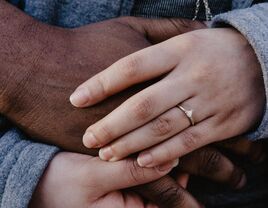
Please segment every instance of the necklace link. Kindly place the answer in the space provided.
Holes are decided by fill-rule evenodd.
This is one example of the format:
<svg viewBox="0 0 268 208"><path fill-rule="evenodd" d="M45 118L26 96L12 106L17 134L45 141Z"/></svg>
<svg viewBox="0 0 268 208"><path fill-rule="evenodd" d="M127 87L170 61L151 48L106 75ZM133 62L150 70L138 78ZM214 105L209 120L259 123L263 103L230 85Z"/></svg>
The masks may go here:
<svg viewBox="0 0 268 208"><path fill-rule="evenodd" d="M208 0L203 0L203 3L205 7L206 17L206 21L208 21L212 20L213 16L211 12L211 9L210 9ZM200 0L196 0L195 15L193 19L192 19L193 21L197 19L200 8Z"/></svg>

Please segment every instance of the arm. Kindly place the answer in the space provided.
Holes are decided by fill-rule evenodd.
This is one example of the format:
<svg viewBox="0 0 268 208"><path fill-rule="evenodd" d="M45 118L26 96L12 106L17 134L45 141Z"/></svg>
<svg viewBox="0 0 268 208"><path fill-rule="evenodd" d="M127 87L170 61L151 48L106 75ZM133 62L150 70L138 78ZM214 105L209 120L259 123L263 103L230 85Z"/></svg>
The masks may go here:
<svg viewBox="0 0 268 208"><path fill-rule="evenodd" d="M268 136L268 107L267 103L268 93L268 50L268 20L267 16L268 10L268 3L261 3L263 4L258 4L250 8L245 9L241 10L235 10L215 17L213 23L213 27L219 27L227 24L232 26L242 33L251 45L254 50L261 65L263 76L266 94L266 103L264 115L262 120L258 127L252 133L247 136L253 140L267 138Z"/></svg>

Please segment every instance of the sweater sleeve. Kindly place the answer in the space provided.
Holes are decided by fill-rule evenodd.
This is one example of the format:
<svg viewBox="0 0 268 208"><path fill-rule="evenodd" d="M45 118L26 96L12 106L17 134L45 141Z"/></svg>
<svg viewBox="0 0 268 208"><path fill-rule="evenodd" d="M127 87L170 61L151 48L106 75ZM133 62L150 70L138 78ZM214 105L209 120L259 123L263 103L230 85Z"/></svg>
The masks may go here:
<svg viewBox="0 0 268 208"><path fill-rule="evenodd" d="M247 39L253 48L261 65L266 94L266 103L264 115L262 120L260 124L254 131L250 132L247 136L250 140L255 140L259 139L268 138L268 76L268 3L260 3L246 9L234 10L230 12L218 15L214 18L212 23L212 27L220 27L226 25L230 25L235 28L243 34Z"/></svg>
<svg viewBox="0 0 268 208"><path fill-rule="evenodd" d="M56 147L35 143L25 140L21 133L15 129L11 129L9 130L0 132L0 201L0 207L3 208L11 207L14 208L27 208L30 201L35 188L45 169L49 162L58 151Z"/></svg>

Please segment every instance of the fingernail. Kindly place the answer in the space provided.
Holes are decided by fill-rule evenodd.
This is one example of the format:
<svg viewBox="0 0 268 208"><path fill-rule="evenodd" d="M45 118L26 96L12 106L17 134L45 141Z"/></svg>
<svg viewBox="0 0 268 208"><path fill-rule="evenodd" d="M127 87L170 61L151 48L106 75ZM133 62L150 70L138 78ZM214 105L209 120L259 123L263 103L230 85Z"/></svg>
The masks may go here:
<svg viewBox="0 0 268 208"><path fill-rule="evenodd" d="M177 167L179 163L179 159L177 159L173 161L173 168Z"/></svg>
<svg viewBox="0 0 268 208"><path fill-rule="evenodd" d="M160 165L157 167L159 171L165 171L175 168L179 163L179 159L177 159L172 162L167 163L163 165Z"/></svg>
<svg viewBox="0 0 268 208"><path fill-rule="evenodd" d="M83 137L83 141L84 145L88 148L95 148L99 147L98 141L96 139L93 133L91 132L86 132L84 136Z"/></svg>
<svg viewBox="0 0 268 208"><path fill-rule="evenodd" d="M174 163L165 163L167 164L157 166L157 169L162 172L168 171L172 169L173 167L174 169Z"/></svg>
<svg viewBox="0 0 268 208"><path fill-rule="evenodd" d="M246 185L247 181L246 175L244 174L243 174L238 184L237 183L236 189L240 189L244 187Z"/></svg>
<svg viewBox="0 0 268 208"><path fill-rule="evenodd" d="M153 162L153 158L151 154L152 153L143 153L139 155L137 161L140 167L147 167Z"/></svg>
<svg viewBox="0 0 268 208"><path fill-rule="evenodd" d="M74 106L79 107L83 107L87 103L89 98L88 91L86 89L82 88L77 88L79 89L76 89L74 93L70 96L70 101Z"/></svg>
<svg viewBox="0 0 268 208"><path fill-rule="evenodd" d="M110 147L107 147L100 149L99 154L99 156L102 160L109 161L113 158L113 153L111 148Z"/></svg>

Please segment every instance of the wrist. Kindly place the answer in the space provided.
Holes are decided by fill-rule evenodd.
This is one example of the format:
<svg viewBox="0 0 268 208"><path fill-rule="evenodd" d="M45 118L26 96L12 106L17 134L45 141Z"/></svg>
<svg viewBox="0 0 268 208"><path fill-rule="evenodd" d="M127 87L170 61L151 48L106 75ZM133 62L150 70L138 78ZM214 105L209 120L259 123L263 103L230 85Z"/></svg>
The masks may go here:
<svg viewBox="0 0 268 208"><path fill-rule="evenodd" d="M56 191L55 184L58 188L58 186L61 180L57 180L58 174L57 176L58 172L54 169L58 170L59 162L63 162L62 158L65 158L65 153L61 152L57 154L53 158L48 165L39 181L39 182L35 189L28 207L31 208L39 207L37 208L55 207L50 205L54 204L53 203L53 197L51 197L56 195L54 194L61 194L53 192ZM56 180L53 179L57 178L56 179Z"/></svg>
<svg viewBox="0 0 268 208"><path fill-rule="evenodd" d="M51 54L56 43L61 38L61 36L65 30L40 23L4 1L0 1L0 46L1 44L0 53L0 113L8 116L12 108L18 108L29 103L21 103L25 93L31 93L31 88L28 86L31 81L38 81L34 75L47 64L49 64L49 60L48 55ZM30 100L26 101L30 103Z"/></svg>

